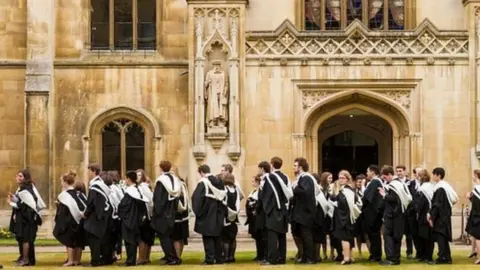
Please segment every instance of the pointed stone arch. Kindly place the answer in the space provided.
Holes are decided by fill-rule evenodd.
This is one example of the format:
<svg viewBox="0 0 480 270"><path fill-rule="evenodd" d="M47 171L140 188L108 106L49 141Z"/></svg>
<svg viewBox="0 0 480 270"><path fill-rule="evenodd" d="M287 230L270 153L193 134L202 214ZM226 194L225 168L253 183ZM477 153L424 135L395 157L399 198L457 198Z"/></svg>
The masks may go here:
<svg viewBox="0 0 480 270"><path fill-rule="evenodd" d="M155 172L155 167L159 162L162 152L161 128L158 122L152 114L143 108L135 108L124 105L104 109L99 111L90 117L87 123L83 137L84 151L84 167L91 163L97 163L101 164L102 158L102 130L107 124L119 119L127 119L138 124L143 128L145 136L145 143L144 147L145 151L145 170L148 175L153 175ZM84 179L87 179L85 170L85 175Z"/></svg>

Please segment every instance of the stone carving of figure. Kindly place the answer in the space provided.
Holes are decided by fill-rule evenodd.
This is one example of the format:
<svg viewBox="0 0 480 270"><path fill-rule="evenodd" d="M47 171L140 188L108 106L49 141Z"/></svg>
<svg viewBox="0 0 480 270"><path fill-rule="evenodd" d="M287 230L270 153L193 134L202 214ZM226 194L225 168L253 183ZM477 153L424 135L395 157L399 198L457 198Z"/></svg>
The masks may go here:
<svg viewBox="0 0 480 270"><path fill-rule="evenodd" d="M216 127L225 127L227 120L228 92L228 79L225 73L222 69L221 61L216 60L212 62L213 68L206 74L205 87L205 98L207 102L206 119L209 128Z"/></svg>

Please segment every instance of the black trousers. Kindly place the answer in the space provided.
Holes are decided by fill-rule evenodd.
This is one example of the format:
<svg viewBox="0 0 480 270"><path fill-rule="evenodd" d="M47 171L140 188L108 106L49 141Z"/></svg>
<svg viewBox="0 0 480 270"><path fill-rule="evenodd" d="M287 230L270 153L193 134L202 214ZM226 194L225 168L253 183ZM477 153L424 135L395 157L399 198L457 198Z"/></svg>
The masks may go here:
<svg viewBox="0 0 480 270"><path fill-rule="evenodd" d="M220 236L202 236L205 254L205 262L210 264L217 263L223 263L222 244Z"/></svg>
<svg viewBox="0 0 480 270"><path fill-rule="evenodd" d="M341 240L333 236L333 234L331 234L331 239L330 237L331 244L330 242L331 248L335 249L335 250L339 259L340 257L343 261L343 249L342 245Z"/></svg>
<svg viewBox="0 0 480 270"><path fill-rule="evenodd" d="M300 236L301 237L303 246L303 255L302 262L315 262L315 258L316 258L314 254L315 252L315 247L313 239L312 229L309 227L299 224L298 223Z"/></svg>
<svg viewBox="0 0 480 270"><path fill-rule="evenodd" d="M122 239L121 222L120 220L116 220L115 227L116 227L115 232L113 237L112 237L114 241L113 240L113 245L115 254L120 255L122 252Z"/></svg>
<svg viewBox="0 0 480 270"><path fill-rule="evenodd" d="M179 259L175 250L173 242L174 242L171 236L172 235L160 234L159 235L160 243L165 256L167 262L175 262L179 261Z"/></svg>
<svg viewBox="0 0 480 270"><path fill-rule="evenodd" d="M431 236L428 239L422 238L419 237L417 253L417 255L420 259L425 260L431 261L433 260L434 242Z"/></svg>
<svg viewBox="0 0 480 270"><path fill-rule="evenodd" d="M413 253L413 249L415 248L417 258L421 258L422 257L422 253L423 251L419 248L421 244L420 242L421 240L419 236L414 233L410 234L406 234L406 249L407 247L406 254L408 255L412 255Z"/></svg>
<svg viewBox="0 0 480 270"><path fill-rule="evenodd" d="M259 232L252 238L254 238L256 247L256 257L258 261L266 259L265 251L266 249L264 243L263 234L260 232Z"/></svg>
<svg viewBox="0 0 480 270"><path fill-rule="evenodd" d="M452 260L451 256L451 252L448 238L442 234L434 232L433 233L433 238L438 245L438 260L441 261L450 261Z"/></svg>
<svg viewBox="0 0 480 270"><path fill-rule="evenodd" d="M374 231L367 233L367 234L371 244L370 253L371 251L371 258L377 260L381 260L382 256L381 237L380 231Z"/></svg>
<svg viewBox="0 0 480 270"><path fill-rule="evenodd" d="M272 230L268 230L268 252L267 259L269 262L273 264L282 263L286 262L286 234L284 233L279 233Z"/></svg>
<svg viewBox="0 0 480 270"><path fill-rule="evenodd" d="M384 247L386 255L386 259L393 262L400 262L401 250L401 239L402 238L398 239L395 238L391 235L384 234Z"/></svg>
<svg viewBox="0 0 480 270"><path fill-rule="evenodd" d="M90 264L93 266L100 266L104 264L103 260L102 259L102 243L100 239L94 235L88 232L86 232L88 244L90 248L91 254L91 260Z"/></svg>
<svg viewBox="0 0 480 270"><path fill-rule="evenodd" d="M35 265L36 261L35 252L35 243L33 242L29 242L29 250L28 254L29 264L31 265ZM18 243L20 257L17 259L19 260L23 259L23 242L21 241L17 241Z"/></svg>
<svg viewBox="0 0 480 270"><path fill-rule="evenodd" d="M127 258L126 259L125 264L129 266L136 265L137 249L139 247L135 244L127 243L129 242L125 241L125 246Z"/></svg>

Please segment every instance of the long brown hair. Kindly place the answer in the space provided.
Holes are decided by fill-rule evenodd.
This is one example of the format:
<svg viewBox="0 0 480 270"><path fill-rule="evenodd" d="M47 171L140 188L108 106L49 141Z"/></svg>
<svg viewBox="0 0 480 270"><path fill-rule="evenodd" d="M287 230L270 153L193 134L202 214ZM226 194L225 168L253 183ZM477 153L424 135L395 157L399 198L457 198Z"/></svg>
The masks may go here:
<svg viewBox="0 0 480 270"><path fill-rule="evenodd" d="M421 183L430 182L430 175L428 171L429 170L423 169L418 172L419 178L419 179Z"/></svg>
<svg viewBox="0 0 480 270"><path fill-rule="evenodd" d="M329 185L328 180L329 176L333 175L329 172L325 172L321 174L320 179L320 183L319 183L322 188L324 192L328 192Z"/></svg>

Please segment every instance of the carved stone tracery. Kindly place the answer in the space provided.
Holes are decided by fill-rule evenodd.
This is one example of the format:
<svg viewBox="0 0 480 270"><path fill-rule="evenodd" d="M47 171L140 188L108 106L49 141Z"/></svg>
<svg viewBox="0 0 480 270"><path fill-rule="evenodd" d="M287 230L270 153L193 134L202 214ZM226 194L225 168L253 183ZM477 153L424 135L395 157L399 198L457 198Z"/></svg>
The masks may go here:
<svg viewBox="0 0 480 270"><path fill-rule="evenodd" d="M285 21L277 30L268 33L263 32L250 32L247 38L246 45L247 59L266 58L270 59L279 58L307 58L314 59L337 58L345 63L345 59L357 57L374 59L379 58L383 59L392 58L396 59L401 58L421 59L438 58L468 58L469 40L468 33L459 31L439 31L429 20L425 20L414 30L398 32L381 32L369 30L360 21L355 21L344 31L323 31L317 32L299 31L289 21Z"/></svg>

